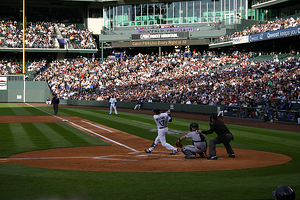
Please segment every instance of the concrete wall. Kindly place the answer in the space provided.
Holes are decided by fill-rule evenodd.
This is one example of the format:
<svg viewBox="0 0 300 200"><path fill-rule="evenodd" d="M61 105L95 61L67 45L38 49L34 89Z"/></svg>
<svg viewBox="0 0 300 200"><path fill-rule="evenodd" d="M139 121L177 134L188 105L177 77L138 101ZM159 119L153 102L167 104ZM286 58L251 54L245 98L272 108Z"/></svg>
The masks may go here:
<svg viewBox="0 0 300 200"><path fill-rule="evenodd" d="M93 34L98 35L100 34L102 29L103 23L103 18L90 18L86 19L88 20L88 30L92 32Z"/></svg>
<svg viewBox="0 0 300 200"><path fill-rule="evenodd" d="M24 90L24 82L22 81L7 81L7 90L0 90L0 102L45 102L47 98L48 97L52 98L52 95L46 83L47 82L41 82L35 81L37 82L31 81L25 81L25 93Z"/></svg>

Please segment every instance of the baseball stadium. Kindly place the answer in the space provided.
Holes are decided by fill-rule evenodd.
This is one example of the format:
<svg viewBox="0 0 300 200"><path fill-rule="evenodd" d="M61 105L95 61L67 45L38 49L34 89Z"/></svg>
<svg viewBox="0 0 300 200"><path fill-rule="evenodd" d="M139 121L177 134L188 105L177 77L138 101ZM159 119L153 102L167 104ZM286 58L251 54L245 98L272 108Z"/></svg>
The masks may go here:
<svg viewBox="0 0 300 200"><path fill-rule="evenodd" d="M1 0L0 5L0 165L0 200L78 200L203 199L207 200L226 199L300 199L300 46L300 2L296 0L193 0L189 1L151 0L137 1L121 0ZM205 148L196 145L201 142L207 143ZM230 140L220 139L225 129L224 135Z"/></svg>

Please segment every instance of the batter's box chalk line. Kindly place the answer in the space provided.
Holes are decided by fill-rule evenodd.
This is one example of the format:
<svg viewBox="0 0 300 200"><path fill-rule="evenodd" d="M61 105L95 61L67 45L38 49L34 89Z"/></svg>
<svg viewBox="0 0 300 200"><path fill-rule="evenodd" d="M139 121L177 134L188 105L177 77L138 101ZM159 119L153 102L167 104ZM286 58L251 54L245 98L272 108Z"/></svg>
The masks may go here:
<svg viewBox="0 0 300 200"><path fill-rule="evenodd" d="M178 155L160 154L151 154L153 155L147 154L138 154L136 152L132 153L128 153L127 155L114 155L100 156L96 156L91 159L108 160L114 161L112 160L119 161L132 161L147 160L151 159L151 160L155 159L166 160L182 160L182 156Z"/></svg>

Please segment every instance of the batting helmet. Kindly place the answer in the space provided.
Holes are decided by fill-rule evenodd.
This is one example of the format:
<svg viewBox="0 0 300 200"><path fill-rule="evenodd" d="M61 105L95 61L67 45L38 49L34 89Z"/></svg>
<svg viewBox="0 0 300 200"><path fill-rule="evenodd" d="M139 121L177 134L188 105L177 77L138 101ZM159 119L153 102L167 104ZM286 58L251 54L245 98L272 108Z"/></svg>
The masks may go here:
<svg viewBox="0 0 300 200"><path fill-rule="evenodd" d="M285 185L281 185L279 186L278 186L276 190L272 192L273 196L278 200L295 200L295 193L293 189L289 186Z"/></svg>
<svg viewBox="0 0 300 200"><path fill-rule="evenodd" d="M157 107L155 107L151 110L154 112L158 114L160 113L160 109Z"/></svg>
<svg viewBox="0 0 300 200"><path fill-rule="evenodd" d="M192 129L193 127L196 131L197 130L199 129L199 125L196 123L191 123L190 126L190 131L194 131Z"/></svg>

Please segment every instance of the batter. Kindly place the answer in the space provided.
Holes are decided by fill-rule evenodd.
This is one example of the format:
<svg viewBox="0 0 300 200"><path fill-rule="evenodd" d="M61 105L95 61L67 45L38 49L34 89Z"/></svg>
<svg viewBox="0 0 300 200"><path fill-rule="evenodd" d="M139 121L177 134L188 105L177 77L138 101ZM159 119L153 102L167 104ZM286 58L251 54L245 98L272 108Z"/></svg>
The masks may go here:
<svg viewBox="0 0 300 200"><path fill-rule="evenodd" d="M171 111L169 111L165 113L161 113L159 108L158 107L154 107L152 111L154 112L154 116L153 116L155 123L156 121L158 131L158 135L150 148L145 150L146 153L151 153L154 149L159 143L159 141L162 145L164 147L169 150L173 150L172 151L171 155L176 155L174 154L178 153L178 149L166 142L166 136L168 133L168 122L172 122L172 118L170 112Z"/></svg>

